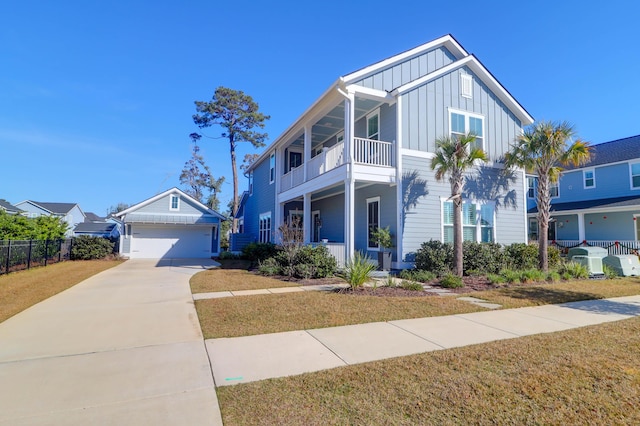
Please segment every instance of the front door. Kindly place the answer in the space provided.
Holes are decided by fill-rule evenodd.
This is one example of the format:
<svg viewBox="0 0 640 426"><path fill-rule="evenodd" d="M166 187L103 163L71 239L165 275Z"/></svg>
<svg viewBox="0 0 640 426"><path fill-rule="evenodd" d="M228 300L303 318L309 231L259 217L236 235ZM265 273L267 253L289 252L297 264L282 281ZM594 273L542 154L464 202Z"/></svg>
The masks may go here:
<svg viewBox="0 0 640 426"><path fill-rule="evenodd" d="M313 211L312 214L312 242L319 242L320 240L320 229L322 225L320 217L320 211Z"/></svg>
<svg viewBox="0 0 640 426"><path fill-rule="evenodd" d="M219 249L218 250L219 240L218 225L216 224L217 225L213 225L212 229L211 240L211 253L218 253Z"/></svg>

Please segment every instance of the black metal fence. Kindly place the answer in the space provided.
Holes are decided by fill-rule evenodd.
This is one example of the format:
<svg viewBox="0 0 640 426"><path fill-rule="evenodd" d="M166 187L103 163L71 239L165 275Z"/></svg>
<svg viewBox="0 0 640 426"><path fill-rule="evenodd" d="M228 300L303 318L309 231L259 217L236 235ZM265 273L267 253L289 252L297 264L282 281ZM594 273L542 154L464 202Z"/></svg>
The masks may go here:
<svg viewBox="0 0 640 426"><path fill-rule="evenodd" d="M66 240L6 240L0 241L0 275L15 271L28 269L39 266L45 266L63 261L69 260L73 241L71 238Z"/></svg>

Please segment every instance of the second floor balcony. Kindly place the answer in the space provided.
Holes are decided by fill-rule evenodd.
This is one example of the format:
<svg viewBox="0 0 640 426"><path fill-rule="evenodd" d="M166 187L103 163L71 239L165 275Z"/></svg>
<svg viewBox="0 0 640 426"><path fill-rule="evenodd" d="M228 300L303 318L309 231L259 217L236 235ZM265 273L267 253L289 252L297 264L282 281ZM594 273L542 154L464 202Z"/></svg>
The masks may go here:
<svg viewBox="0 0 640 426"><path fill-rule="evenodd" d="M348 162L345 153L345 143L342 141L332 146L325 148L311 159L281 176L279 192L284 192L311 180L318 178L327 173L343 166ZM384 177L388 177L395 165L395 144L391 142L355 137L353 149L353 165L355 169L361 166L367 169L369 174L375 175L379 174Z"/></svg>

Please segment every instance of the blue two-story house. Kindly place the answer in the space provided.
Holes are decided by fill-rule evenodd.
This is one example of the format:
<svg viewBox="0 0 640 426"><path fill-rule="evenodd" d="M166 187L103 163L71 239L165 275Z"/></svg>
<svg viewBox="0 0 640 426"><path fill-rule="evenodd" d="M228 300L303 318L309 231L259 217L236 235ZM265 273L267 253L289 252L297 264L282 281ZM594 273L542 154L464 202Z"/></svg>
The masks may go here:
<svg viewBox="0 0 640 426"><path fill-rule="evenodd" d="M577 244L581 242L606 246L616 242L636 247L635 243L640 240L640 152L640 135L594 145L591 149L591 160L581 167L566 167L559 180L557 185L552 188L551 220L549 230L549 239L565 246ZM536 193L536 182L534 176L528 176L529 232L531 239L537 239L537 226L535 201Z"/></svg>
<svg viewBox="0 0 640 426"><path fill-rule="evenodd" d="M357 249L373 256L380 249L370 237L376 227L389 227L394 238L393 267L410 267L421 244L428 240L452 241L453 212L448 180L437 182L430 165L436 151L436 138L474 132L477 136L476 142L488 155L491 161L470 171L464 194L464 236L466 240L495 242L507 244L527 241L526 178L522 169L506 177L499 159L508 151L511 143L533 119L476 57L468 53L450 34L340 77L260 155L248 171L249 188L241 207L241 233L231 236L231 250L239 250L246 241L278 242L277 228L284 223L299 224L306 243L325 243L340 262L350 258Z"/></svg>

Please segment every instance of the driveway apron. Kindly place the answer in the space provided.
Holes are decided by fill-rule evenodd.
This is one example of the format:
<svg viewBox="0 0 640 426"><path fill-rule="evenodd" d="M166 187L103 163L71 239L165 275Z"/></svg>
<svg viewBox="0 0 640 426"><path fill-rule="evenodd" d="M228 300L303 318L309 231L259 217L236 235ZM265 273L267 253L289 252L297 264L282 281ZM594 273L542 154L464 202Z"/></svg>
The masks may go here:
<svg viewBox="0 0 640 426"><path fill-rule="evenodd" d="M101 273L59 294L36 305L0 324L0 424L15 425L135 425L147 424L160 425L215 425L221 422L211 370L188 283L192 275L215 264L210 260L129 260L121 265Z"/></svg>

